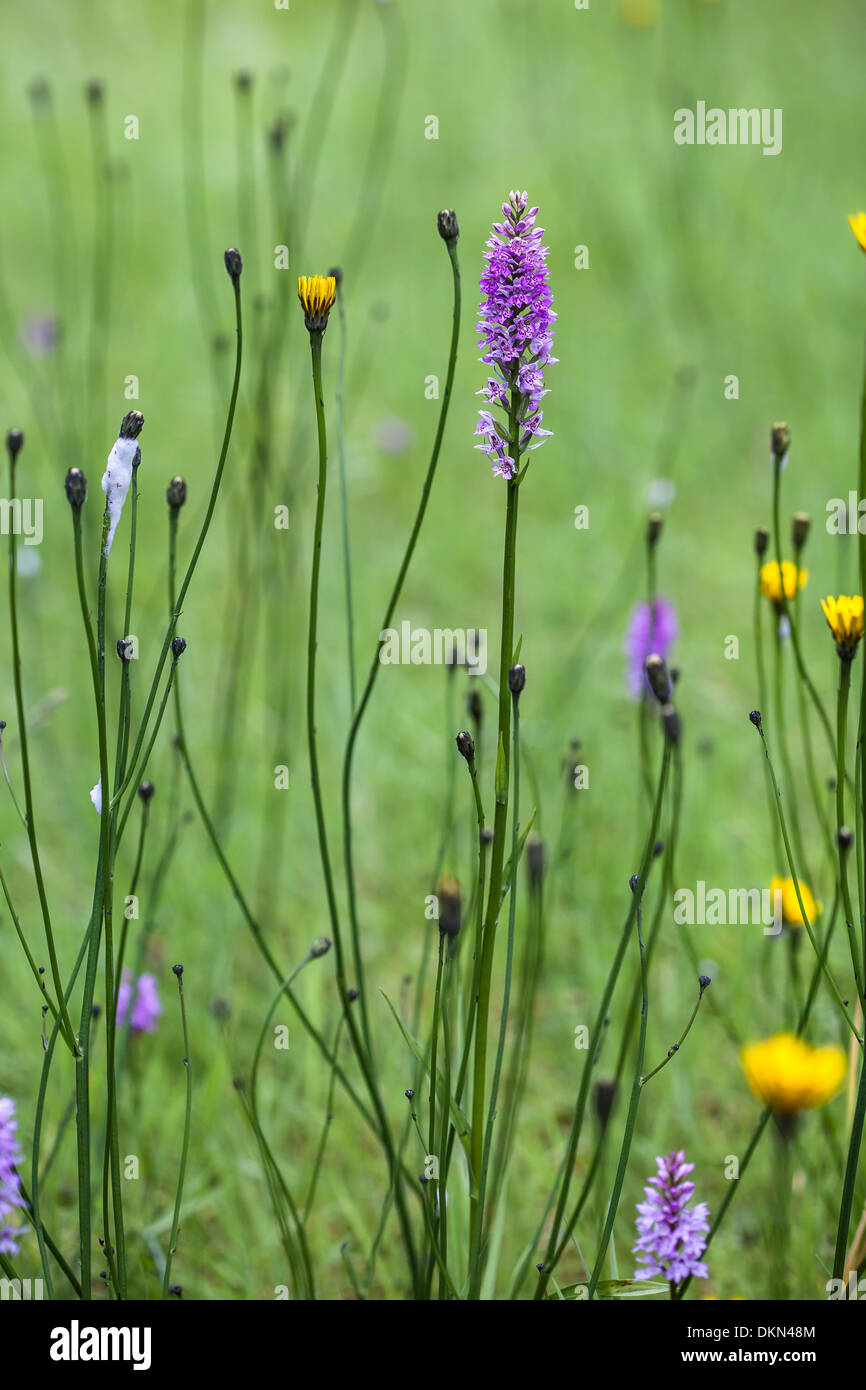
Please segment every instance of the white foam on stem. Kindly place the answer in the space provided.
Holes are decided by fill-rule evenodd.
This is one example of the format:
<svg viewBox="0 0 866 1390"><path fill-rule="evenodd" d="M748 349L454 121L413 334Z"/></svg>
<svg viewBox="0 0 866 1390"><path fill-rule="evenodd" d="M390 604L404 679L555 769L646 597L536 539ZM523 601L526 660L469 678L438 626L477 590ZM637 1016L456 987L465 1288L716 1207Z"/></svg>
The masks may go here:
<svg viewBox="0 0 866 1390"><path fill-rule="evenodd" d="M101 778L90 791L90 798L98 814L101 816L102 812L102 797Z"/></svg>
<svg viewBox="0 0 866 1390"><path fill-rule="evenodd" d="M133 463L139 446L136 439L118 437L108 457L106 469L102 479L102 487L107 499L110 523L105 545L105 556L108 557L133 475Z"/></svg>

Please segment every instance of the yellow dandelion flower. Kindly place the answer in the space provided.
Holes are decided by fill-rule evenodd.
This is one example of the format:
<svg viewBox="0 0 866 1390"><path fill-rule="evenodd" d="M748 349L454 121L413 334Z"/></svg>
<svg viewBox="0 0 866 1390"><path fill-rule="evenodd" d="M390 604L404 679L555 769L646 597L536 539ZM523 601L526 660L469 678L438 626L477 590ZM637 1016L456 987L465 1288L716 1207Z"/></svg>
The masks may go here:
<svg viewBox="0 0 866 1390"><path fill-rule="evenodd" d="M863 250L866 251L866 212L861 211L854 215L849 215L849 223L856 239Z"/></svg>
<svg viewBox="0 0 866 1390"><path fill-rule="evenodd" d="M851 659L864 632L864 601L861 595L846 596L841 594L837 599L831 596L821 602L821 606L836 643L838 654L844 659Z"/></svg>
<svg viewBox="0 0 866 1390"><path fill-rule="evenodd" d="M791 1033L782 1033L759 1042L746 1044L741 1050L741 1060L750 1088L757 1097L778 1116L793 1117L803 1110L821 1107L837 1094L843 1083L847 1068L847 1058L842 1048L832 1045L817 1048Z"/></svg>
<svg viewBox="0 0 866 1390"><path fill-rule="evenodd" d="M777 561L763 565L760 572L760 586L762 594L766 597L779 609L782 605L782 591L784 585L784 597L791 601L798 591L804 587L808 580L808 570L798 567L790 561L782 561L780 584L779 567Z"/></svg>
<svg viewBox="0 0 866 1390"><path fill-rule="evenodd" d="M333 275L325 277L317 275L309 277L303 276L298 278L298 297L304 310L306 328L310 331L323 332L327 324L328 316L336 298L336 279Z"/></svg>
<svg viewBox="0 0 866 1390"><path fill-rule="evenodd" d="M803 919L793 879L776 875L772 878L770 886L771 900L775 909L777 892L781 894L781 911L782 921L788 926L803 927ZM808 886L799 879L800 894L810 926L822 909L822 903L815 900Z"/></svg>

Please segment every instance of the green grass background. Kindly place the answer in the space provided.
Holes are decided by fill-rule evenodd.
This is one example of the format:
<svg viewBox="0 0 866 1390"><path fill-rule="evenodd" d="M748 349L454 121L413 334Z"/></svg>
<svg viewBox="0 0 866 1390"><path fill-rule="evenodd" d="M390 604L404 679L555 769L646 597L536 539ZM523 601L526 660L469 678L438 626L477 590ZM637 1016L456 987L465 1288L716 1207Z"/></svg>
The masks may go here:
<svg viewBox="0 0 866 1390"><path fill-rule="evenodd" d="M522 791L551 847L563 812L562 754L578 736L591 787L574 795L574 851L551 916L529 1092L520 1126L496 1291L502 1294L550 1186L585 1054L573 1049L574 1026L590 1022L625 909L641 826L634 710L625 693L622 641L631 606L643 593L641 541L652 479L676 483L659 557L659 589L677 604L687 798L676 885L762 886L774 871L758 742L745 716L757 701L751 629L753 527L769 522L768 426L783 417L794 431L783 509L813 514L803 641L822 693L830 699L836 670L816 599L854 584L854 544L825 533L825 504L855 484L864 309L863 263L845 220L866 198L860 5L662 0L638 26L614 3L358 3L207 0L203 45L206 232L189 247L184 117L186 4L34 3L6 14L0 66L0 281L6 306L0 372L0 423L25 429L20 486L46 505L40 570L20 583L28 707L59 693L32 742L39 825L62 962L70 967L87 917L99 827L87 797L98 770L89 674L72 579L71 529L61 481L71 462L85 468L96 518L99 480L119 419L132 404L143 409L136 630L142 646L137 709L165 628L165 483L178 471L190 482L180 545L189 554L210 484L225 404L212 390L212 333L232 334L231 293L220 260L228 244L243 250L248 352L242 407L216 519L185 608L183 681L190 743L207 795L232 778L224 845L287 969L327 927L303 738L304 633L315 487L307 335L290 292L285 352L272 387L276 415L271 474L262 494L249 495L256 356L281 277L344 265L349 339L346 428L359 666L366 670L415 509L439 406L425 397L425 378L446 372L451 280L434 218L443 205L457 209L465 301L454 399L432 503L397 616L421 627L487 626L495 671L504 492L471 437L483 377L473 334L483 243L510 187L527 188L545 229L558 325L544 421L555 433L534 459L521 501L517 620L528 674L521 721L538 788ZM230 1081L248 1062L273 990L179 779L167 721L151 770L157 789L140 909L166 1010L157 1035L136 1040L123 1084L121 1152L142 1160L125 1200L142 1290L170 1220L185 1088L172 962L184 961L196 1090L192 1150L175 1276L189 1298L269 1298L287 1276L265 1189ZM404 666L383 671L357 756L356 848L372 1012L395 1124L413 1071L381 999L417 969L451 745L445 742L442 671ZM614 1243L620 1272L631 1272L632 1208L656 1152L686 1146L711 1209L723 1197L725 1156L741 1154L758 1112L719 1017L705 1008L681 1055L646 1091ZM341 1242L359 1259L373 1232L386 1180L375 1150L340 1092L312 1235L322 1292L347 1297ZM715 1003L742 1036L768 1035L790 1020L784 952L755 928L693 928ZM844 1099L801 1129L792 1225L798 1296L821 1297L841 1186ZM340 759L348 716L338 496L333 448L321 613L319 729L335 853ZM297 1024L288 1049L264 1060L265 1111L273 1140L301 1191L325 1109L327 1073ZM39 1003L4 910L0 923L2 1002L0 1092L16 1098L26 1154L41 1058ZM104 390L91 392L86 371L97 225L85 82L104 80L115 207L114 260ZM769 1136L712 1252L710 1292L764 1297L774 1154ZM676 147L672 112L697 103L783 108L784 149ZM648 1056L662 1057L692 1006L694 973L668 920L651 982ZM292 216L306 225L287 272L273 269L273 248L287 239L268 198L266 129L284 111L296 120L289 141ZM63 390L49 358L35 395L17 373L20 324L54 308L57 270L65 277ZM26 91L39 75L51 83L68 217L46 190ZM24 838L8 800L0 817L3 863L31 940L42 940ZM46 1191L46 1214L71 1251L75 1233L74 1136L70 1129ZM330 1037L336 1018L330 957L305 973L298 991ZM254 634L239 716L225 728L225 697L237 632ZM253 74L254 160L237 147L234 75ZM389 1298L406 1293L396 1233L390 1226L375 1287ZM3 639L0 691L13 779L18 775L8 641ZM49 1144L70 1092L69 1061L57 1054L49 1110ZM268 579L250 590L236 567L240 527ZM203 326L193 287L202 266L215 287L217 319ZM124 530L110 587L110 634L122 619ZM324 342L331 445L338 335L333 323ZM409 443L396 455L381 447L382 421L404 421ZM812 1036L844 1041L823 992ZM158 902L151 888L158 856L169 839L177 844ZM580 1242L593 1251L602 1212L596 1200L583 1218ZM209 1009L215 996L232 1003L228 1045ZM273 531L273 506L291 505L290 531ZM273 790L275 764L290 766L290 790ZM469 834L469 789L459 777L457 800ZM576 505L590 507L589 530L574 530ZM333 62L355 8L345 64ZM575 246L589 246L589 269L574 269ZM128 374L140 378L140 399L123 397ZM727 636L740 638L739 661L723 657ZM724 399L727 375L739 377L739 400ZM123 139L127 116L138 116L139 140ZM129 836L116 890L132 869ZM455 869L468 878L468 838ZM286 708L274 702L285 670Z"/></svg>

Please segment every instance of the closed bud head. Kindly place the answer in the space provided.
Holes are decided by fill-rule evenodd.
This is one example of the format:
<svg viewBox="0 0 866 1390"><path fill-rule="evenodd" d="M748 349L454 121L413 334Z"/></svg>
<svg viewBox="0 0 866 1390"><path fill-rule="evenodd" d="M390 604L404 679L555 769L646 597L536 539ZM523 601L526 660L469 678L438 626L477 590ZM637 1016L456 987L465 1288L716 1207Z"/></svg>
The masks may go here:
<svg viewBox="0 0 866 1390"><path fill-rule="evenodd" d="M525 667L521 664L516 664L510 668L508 678L509 689L512 694L518 696L524 688L526 678Z"/></svg>
<svg viewBox="0 0 866 1390"><path fill-rule="evenodd" d="M98 80L91 80L86 87L86 97L89 105L93 108L99 107L102 103L104 95L104 90L102 82Z"/></svg>
<svg viewBox="0 0 866 1390"><path fill-rule="evenodd" d="M595 1111L601 1127L605 1128L611 1115L617 1092L617 1085L616 1081L599 1080L596 1084L594 1090L594 1097Z"/></svg>
<svg viewBox="0 0 866 1390"><path fill-rule="evenodd" d="M663 516L659 513L652 513L648 520L646 536L647 545L651 548L656 545L661 535L663 527Z"/></svg>
<svg viewBox="0 0 866 1390"><path fill-rule="evenodd" d="M459 226L455 212L447 208L438 213L437 226L439 234L449 247L453 247L459 236Z"/></svg>
<svg viewBox="0 0 866 1390"><path fill-rule="evenodd" d="M314 958L318 958L324 956L330 949L332 944L330 939L325 936L321 936L315 940L310 948L310 955Z"/></svg>
<svg viewBox="0 0 866 1390"><path fill-rule="evenodd" d="M769 545L769 530L763 526L756 529L754 536L754 547L756 555L760 557L766 553Z"/></svg>
<svg viewBox="0 0 866 1390"><path fill-rule="evenodd" d="M467 697L467 712L475 725L477 730L481 725L483 717L483 705L480 693L478 689L475 685L471 685Z"/></svg>
<svg viewBox="0 0 866 1390"><path fill-rule="evenodd" d="M474 763L475 759L475 744L471 734L466 730L459 732L456 738L456 742L457 748L460 754L467 762L471 767Z"/></svg>
<svg viewBox="0 0 866 1390"><path fill-rule="evenodd" d="M357 988L352 987L347 990L346 996L347 1002L354 1003L359 997L359 992Z"/></svg>
<svg viewBox="0 0 866 1390"><path fill-rule="evenodd" d="M841 826L837 832L837 842L840 849L843 853L849 851L854 841L853 832L848 826Z"/></svg>
<svg viewBox="0 0 866 1390"><path fill-rule="evenodd" d="M781 422L773 425L771 432L771 450L773 458L779 463L784 458L790 448L791 438L791 433L787 423Z"/></svg>
<svg viewBox="0 0 866 1390"><path fill-rule="evenodd" d="M542 840L537 837L532 837L527 843L527 868L530 890L532 892L537 892L541 885L544 872L544 846Z"/></svg>
<svg viewBox="0 0 866 1390"><path fill-rule="evenodd" d="M170 482L166 491L166 499L169 506L173 510L178 510L185 504L187 496L187 486L185 480L179 476L175 476Z"/></svg>
<svg viewBox="0 0 866 1390"><path fill-rule="evenodd" d="M134 410L124 416L119 429L119 437L127 439L135 439L139 437L144 424L144 418L141 412Z"/></svg>
<svg viewBox="0 0 866 1390"><path fill-rule="evenodd" d="M439 915L438 921L440 934L445 935L454 940L460 932L462 917L462 897L459 883L452 876L446 876L439 880L436 891Z"/></svg>
<svg viewBox="0 0 866 1390"><path fill-rule="evenodd" d="M138 789L138 794L143 803L147 803L151 799L154 794L155 789L152 782L145 780L140 783Z"/></svg>
<svg viewBox="0 0 866 1390"><path fill-rule="evenodd" d="M240 252L234 248L228 248L224 254L224 259L226 270L233 282L237 283L242 273L243 265Z"/></svg>
<svg viewBox="0 0 866 1390"><path fill-rule="evenodd" d="M85 475L79 468L73 467L68 470L65 481L65 488L68 501L74 510L80 510L87 496L87 488Z"/></svg>
<svg viewBox="0 0 866 1390"><path fill-rule="evenodd" d="M811 523L811 518L808 514L802 513L798 513L794 515L792 522L792 542L794 550L798 552L804 547L809 534Z"/></svg>
<svg viewBox="0 0 866 1390"><path fill-rule="evenodd" d="M24 438L22 431L19 429L13 429L8 432L6 438L6 446L12 463L14 464L23 446Z"/></svg>
<svg viewBox="0 0 866 1390"><path fill-rule="evenodd" d="M179 978L183 975L184 967L182 963L178 963L172 966L173 973Z"/></svg>
<svg viewBox="0 0 866 1390"><path fill-rule="evenodd" d="M758 730L760 732L762 732L762 717L761 712L757 710L752 710L749 715L749 719Z"/></svg>
<svg viewBox="0 0 866 1390"><path fill-rule="evenodd" d="M176 661L185 652L187 644L185 640L179 636L175 636L171 643L171 651Z"/></svg>
<svg viewBox="0 0 866 1390"><path fill-rule="evenodd" d="M648 682L656 699L663 705L669 703L672 693L673 687L669 672L665 662L659 654L653 653L648 656L645 663L645 670Z"/></svg>

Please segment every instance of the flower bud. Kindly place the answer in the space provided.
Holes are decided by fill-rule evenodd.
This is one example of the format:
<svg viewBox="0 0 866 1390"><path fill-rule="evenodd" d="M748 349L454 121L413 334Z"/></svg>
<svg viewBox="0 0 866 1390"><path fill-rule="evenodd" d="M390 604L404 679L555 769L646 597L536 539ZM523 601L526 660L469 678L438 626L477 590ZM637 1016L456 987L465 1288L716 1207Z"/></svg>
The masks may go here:
<svg viewBox="0 0 866 1390"><path fill-rule="evenodd" d="M646 536L647 545L652 548L656 545L661 535L663 527L663 516L659 513L652 513L648 520Z"/></svg>
<svg viewBox="0 0 866 1390"><path fill-rule="evenodd" d="M509 690L513 695L518 696L524 688L526 678L525 667L519 663L510 668L508 678Z"/></svg>
<svg viewBox="0 0 866 1390"><path fill-rule="evenodd" d="M459 236L459 227L455 211L446 209L439 212L437 219L437 226L439 234L446 243L450 250L455 245Z"/></svg>
<svg viewBox="0 0 866 1390"><path fill-rule="evenodd" d="M80 510L87 496L87 490L86 479L82 471L78 467L73 467L68 470L65 481L65 488L68 501L74 510Z"/></svg>
<svg viewBox="0 0 866 1390"><path fill-rule="evenodd" d="M658 701L663 705L669 703L673 688L671 680L666 664L660 655L653 653L646 658L645 665L645 672L652 691Z"/></svg>
<svg viewBox="0 0 866 1390"><path fill-rule="evenodd" d="M144 424L144 418L141 412L134 410L125 415L121 423L119 431L119 438L134 439L139 437Z"/></svg>
<svg viewBox="0 0 866 1390"><path fill-rule="evenodd" d="M182 637L176 636L171 643L171 653L177 661L186 649L187 643Z"/></svg>
<svg viewBox="0 0 866 1390"><path fill-rule="evenodd" d="M791 438L791 433L787 423L781 422L773 425L771 432L771 450L774 460L778 463L784 458L790 448Z"/></svg>
<svg viewBox="0 0 866 1390"><path fill-rule="evenodd" d="M230 248L225 251L224 256L225 265L227 272L235 284L239 279L243 268L242 259L238 250L234 248Z"/></svg>
<svg viewBox="0 0 866 1390"><path fill-rule="evenodd" d="M23 446L24 438L22 431L19 429L12 429L7 433L6 440L7 449L12 463L14 464L20 451Z"/></svg>
<svg viewBox="0 0 866 1390"><path fill-rule="evenodd" d="M143 803L147 803L151 799L154 794L155 789L152 782L145 780L140 783L138 789L138 794Z"/></svg>
<svg viewBox="0 0 866 1390"><path fill-rule="evenodd" d="M792 522L792 544L795 551L799 552L804 546L808 537L811 525L811 518L808 514L802 513L798 513L794 515Z"/></svg>
<svg viewBox="0 0 866 1390"><path fill-rule="evenodd" d="M854 838L853 833L849 827L845 826L841 826L837 832L837 843L841 851L845 854L851 848Z"/></svg>
<svg viewBox="0 0 866 1390"><path fill-rule="evenodd" d="M187 486L185 480L179 476L175 476L170 482L166 491L166 499L169 506L175 511L184 505L187 497Z"/></svg>
<svg viewBox="0 0 866 1390"><path fill-rule="evenodd" d="M474 765L475 757L475 743L470 733L464 730L459 733L456 738L456 743L458 751L470 766Z"/></svg>
<svg viewBox="0 0 866 1390"><path fill-rule="evenodd" d="M757 556L760 557L766 553L769 545L769 531L764 526L756 529L754 536L754 549Z"/></svg>
<svg viewBox="0 0 866 1390"><path fill-rule="evenodd" d="M315 940L310 948L310 955L314 958L318 958L324 956L331 948L331 940L325 936L321 936Z"/></svg>
<svg viewBox="0 0 866 1390"><path fill-rule="evenodd" d="M440 934L446 935L452 940L456 938L461 928L462 914L461 906L462 900L460 885L454 877L444 876L438 883L436 893L438 904L438 918Z"/></svg>
<svg viewBox="0 0 866 1390"><path fill-rule="evenodd" d="M617 1092L617 1085L616 1081L601 1080L596 1083L594 1091L594 1101L596 1114L602 1129L606 1127L612 1111Z"/></svg>

